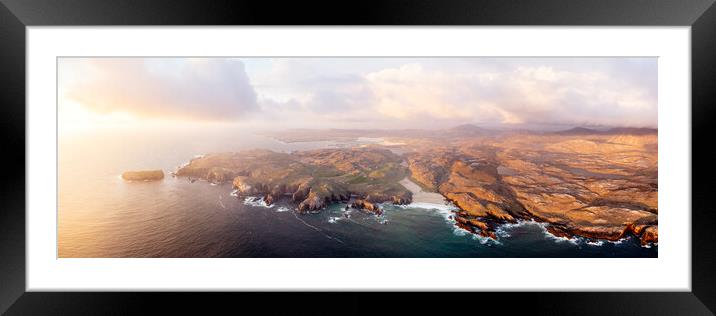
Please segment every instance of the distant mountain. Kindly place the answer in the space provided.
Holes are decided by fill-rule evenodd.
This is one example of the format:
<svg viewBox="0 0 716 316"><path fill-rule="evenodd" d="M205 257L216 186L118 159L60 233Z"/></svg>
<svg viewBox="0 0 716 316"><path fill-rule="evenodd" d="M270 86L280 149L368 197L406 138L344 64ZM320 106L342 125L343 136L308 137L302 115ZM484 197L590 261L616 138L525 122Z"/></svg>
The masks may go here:
<svg viewBox="0 0 716 316"><path fill-rule="evenodd" d="M600 130L581 127L575 127L570 129L554 132L554 134L563 135L592 135L596 134L607 135L642 135L657 134L658 130L651 128L643 128L621 127L613 128L605 130Z"/></svg>
<svg viewBox="0 0 716 316"><path fill-rule="evenodd" d="M470 136L489 135L494 133L494 131L482 128L477 126L473 124L462 124L446 130L447 134L459 136Z"/></svg>
<svg viewBox="0 0 716 316"><path fill-rule="evenodd" d="M652 128L636 128L624 127L620 127L618 128L613 128L606 131L607 134L621 134L640 135L657 134L659 130Z"/></svg>
<svg viewBox="0 0 716 316"><path fill-rule="evenodd" d="M468 132L475 131L484 131L486 130L473 124L461 124L463 125L459 125L452 128L449 130L462 131Z"/></svg>
<svg viewBox="0 0 716 316"><path fill-rule="evenodd" d="M597 134L601 134L602 132L597 130L581 127L575 127L570 129L561 131L554 132L555 134L564 135L586 135Z"/></svg>
<svg viewBox="0 0 716 316"><path fill-rule="evenodd" d="M263 134L287 142L300 142L332 140L337 141L351 141L363 137L399 137L422 138L463 138L472 137L508 135L561 135L568 136L591 135L648 135L657 133L657 129L622 127L607 129L596 129L581 127L576 127L569 129L555 132L524 129L500 130L486 129L473 124L463 124L451 128L441 129L322 129L292 129L275 132L270 132Z"/></svg>

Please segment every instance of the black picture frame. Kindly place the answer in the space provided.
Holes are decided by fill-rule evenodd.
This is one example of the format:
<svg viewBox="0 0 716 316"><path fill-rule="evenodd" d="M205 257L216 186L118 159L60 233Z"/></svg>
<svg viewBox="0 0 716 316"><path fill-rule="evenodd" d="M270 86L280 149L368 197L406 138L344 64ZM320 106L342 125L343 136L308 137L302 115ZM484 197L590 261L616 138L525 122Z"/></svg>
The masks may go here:
<svg viewBox="0 0 716 316"><path fill-rule="evenodd" d="M273 312L296 311L302 307L319 312L355 312L427 310L486 311L490 306L532 313L602 315L606 314L711 315L716 311L716 235L712 230L716 211L709 199L714 171L709 153L712 142L710 133L716 99L716 7L713 0L464 0L430 1L425 0L371 1L177 1L7 0L0 0L0 112L5 162L0 213L0 311L12 315L41 314L119 314L145 312L151 307L168 314L171 310L208 312L212 309L227 307L237 311L251 305ZM25 160L25 74L26 26L52 26L89 25L535 25L592 25L691 26L692 142L691 146L692 232L692 291L672 293L657 292L577 293L413 293L414 297L399 299L385 298L385 293L312 293L96 293L26 292L25 245ZM634 278L648 278L648 275L635 275ZM388 306L375 307L376 301Z"/></svg>

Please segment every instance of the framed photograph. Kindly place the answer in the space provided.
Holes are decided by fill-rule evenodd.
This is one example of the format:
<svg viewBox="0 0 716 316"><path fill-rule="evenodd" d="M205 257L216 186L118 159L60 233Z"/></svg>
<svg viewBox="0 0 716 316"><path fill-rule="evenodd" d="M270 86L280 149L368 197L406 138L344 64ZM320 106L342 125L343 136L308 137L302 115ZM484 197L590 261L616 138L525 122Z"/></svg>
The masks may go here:
<svg viewBox="0 0 716 316"><path fill-rule="evenodd" d="M640 1L392 2L341 7L322 3L290 4L280 9L255 2L200 4L189 1L177 3L2 1L0 27L6 155L9 173L4 188L0 308L11 315L37 314L134 313L152 306L186 311L187 292L233 292L200 296L212 302L193 306L271 305L288 313L307 300L321 301L322 308L369 312L368 302L391 300L384 292L448 292L419 301L450 301L450 305L475 304L475 295L529 312L579 314L712 314L715 307L713 214L707 197L712 170L706 152L714 90L716 10L712 1ZM406 312L404 305L382 302L390 308Z"/></svg>

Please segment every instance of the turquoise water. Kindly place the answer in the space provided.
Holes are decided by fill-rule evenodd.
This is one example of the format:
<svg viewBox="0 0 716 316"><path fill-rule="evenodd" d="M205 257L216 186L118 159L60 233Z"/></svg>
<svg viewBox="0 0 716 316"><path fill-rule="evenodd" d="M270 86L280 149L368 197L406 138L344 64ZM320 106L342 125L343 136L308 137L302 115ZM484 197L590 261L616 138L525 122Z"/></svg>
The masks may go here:
<svg viewBox="0 0 716 316"><path fill-rule="evenodd" d="M498 232L498 241L479 238L455 228L443 210L385 205L384 216L378 217L353 210L346 216L345 205L335 204L319 213L299 215L287 210L291 206L281 202L271 207L259 206L231 196L231 184L214 185L201 181L191 183L185 179L170 177L167 173L198 154L256 148L287 151L334 146L331 142L287 144L241 131L217 129L205 131L187 130L156 133L137 131L98 133L62 138L59 148L58 252L60 257L657 257L657 247L643 248L632 237L618 243L589 241L581 239L567 240L553 237L539 224L531 222L503 226ZM163 168L167 176L163 181L130 183L121 180L118 175L124 170Z"/></svg>

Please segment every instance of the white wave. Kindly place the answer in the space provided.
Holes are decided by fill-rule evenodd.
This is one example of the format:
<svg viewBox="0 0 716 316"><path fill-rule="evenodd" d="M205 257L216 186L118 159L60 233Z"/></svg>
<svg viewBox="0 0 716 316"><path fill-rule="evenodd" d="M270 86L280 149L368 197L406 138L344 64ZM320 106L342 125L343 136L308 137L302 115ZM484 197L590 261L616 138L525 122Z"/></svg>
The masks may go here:
<svg viewBox="0 0 716 316"><path fill-rule="evenodd" d="M469 236L474 240L478 241L481 245L490 244L501 245L500 241L489 237L485 237L461 227L454 225L453 228L453 234L457 236Z"/></svg>
<svg viewBox="0 0 716 316"><path fill-rule="evenodd" d="M539 227L542 231L544 235L547 239L551 239L559 243L564 242L568 242L577 245L581 241L582 241L580 237L574 237L570 238L566 237L560 237L553 234L549 232L547 228L548 224L546 223L538 222L533 219L528 220L519 220L514 223L510 223L500 224L495 231L496 235L503 238L510 237L509 231L516 228L525 226L532 225Z"/></svg>
<svg viewBox="0 0 716 316"><path fill-rule="evenodd" d="M495 229L495 233L498 237L503 238L507 238L512 236L509 232L509 231L516 227L518 227L522 225L522 224L518 222L519 223L507 223L499 226Z"/></svg>
<svg viewBox="0 0 716 316"><path fill-rule="evenodd" d="M237 197L238 195L238 190L237 189L233 190L230 194L230 196Z"/></svg>
<svg viewBox="0 0 716 316"><path fill-rule="evenodd" d="M483 245L491 243L497 245L501 245L501 243L500 241L489 237L485 237L478 234L472 234L472 236L473 240L477 240L481 244Z"/></svg>
<svg viewBox="0 0 716 316"><path fill-rule="evenodd" d="M614 245L618 245L629 239L630 237L623 238L615 241L604 239L595 239L593 240L578 236L568 237L559 237L554 235L547 230L548 223L540 223L533 220L524 223L534 224L538 225L543 231L543 232L548 239L552 239L556 242L568 242L574 245L578 245L581 243L597 247L605 245L605 243L609 243Z"/></svg>
<svg viewBox="0 0 716 316"><path fill-rule="evenodd" d="M509 230L523 226L534 225L540 228L547 239L551 239L559 243L564 242L568 242L575 245L578 245L582 239L576 236L571 238L557 236L549 232L547 228L548 224L546 223L538 222L533 219L528 220L519 220L515 223L506 223L499 226L496 230L496 235L503 237L510 237Z"/></svg>
<svg viewBox="0 0 716 316"><path fill-rule="evenodd" d="M472 233L463 228L457 226L453 226L453 234L457 236L464 236Z"/></svg>
<svg viewBox="0 0 716 316"><path fill-rule="evenodd" d="M624 241L630 237L626 237L628 238L624 238L614 241L609 241L607 242L611 243L615 245L618 245L622 243Z"/></svg>
<svg viewBox="0 0 716 316"><path fill-rule="evenodd" d="M331 223L336 223L340 221L347 220L347 218L343 217L329 217L328 222Z"/></svg>
<svg viewBox="0 0 716 316"><path fill-rule="evenodd" d="M506 238L511 236L512 235L508 232L513 229L524 226L531 225L536 225L540 226L541 224L536 222L533 220L518 220L517 222L513 223L505 223L500 225L496 228L495 233L498 237Z"/></svg>
<svg viewBox="0 0 716 316"><path fill-rule="evenodd" d="M416 202L406 205L396 205L404 209L409 208L416 208L434 211L443 217L447 223L451 225L453 230L453 234L457 236L469 236L473 239L484 245L489 243L493 244L500 245L500 241L489 237L485 237L463 228L456 225L455 215L454 212L460 209L450 202L443 204L420 202ZM515 224L504 224L507 225L513 225L509 227L514 227L518 225L523 225L520 223Z"/></svg>
<svg viewBox="0 0 716 316"><path fill-rule="evenodd" d="M287 207L283 206L282 207L278 207L276 211L277 212L287 212L291 210Z"/></svg>
<svg viewBox="0 0 716 316"><path fill-rule="evenodd" d="M272 208L274 206L273 204L269 205L267 205L263 198L259 197L246 197L243 202L243 204L251 206L268 208Z"/></svg>
<svg viewBox="0 0 716 316"><path fill-rule="evenodd" d="M394 205L403 209L412 208L421 209L434 211L438 214L442 216L448 223L453 224L456 222L454 218L453 210L454 212L460 209L451 204L441 204L421 202L410 203L412 204L402 205Z"/></svg>
<svg viewBox="0 0 716 316"><path fill-rule="evenodd" d="M571 237L573 238L563 237L557 236L551 233L544 226L543 231L544 235L549 239L551 239L558 243L564 242L568 242L574 245L578 245L580 240L578 237Z"/></svg>
<svg viewBox="0 0 716 316"><path fill-rule="evenodd" d="M427 202L416 202L406 205L401 205L401 207L406 208L416 208L432 210L447 211L452 211L460 209L453 205L449 204L425 203Z"/></svg>

